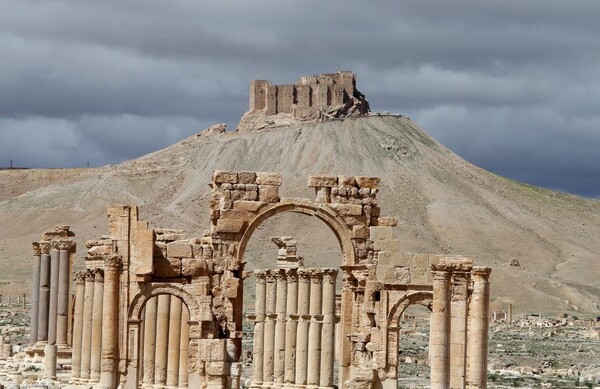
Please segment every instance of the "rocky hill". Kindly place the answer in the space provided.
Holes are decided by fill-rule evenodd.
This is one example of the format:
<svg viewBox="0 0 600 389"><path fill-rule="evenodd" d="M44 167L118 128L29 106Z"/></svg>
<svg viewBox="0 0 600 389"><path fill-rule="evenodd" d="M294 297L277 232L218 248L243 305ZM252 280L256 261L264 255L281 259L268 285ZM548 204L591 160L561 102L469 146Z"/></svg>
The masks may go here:
<svg viewBox="0 0 600 389"><path fill-rule="evenodd" d="M382 181L379 202L383 214L399 218L396 235L402 242L404 251L463 254L473 255L482 264L492 267L492 309L501 309L506 303L513 302L516 312L568 312L591 313L600 311L600 202L530 186L500 177L470 164L439 144L407 118L389 115L331 120L319 123L293 124L250 132L227 132L217 129L207 130L160 151L117 165L94 169L69 169L0 171L0 265L4 268L0 280L27 288L32 251L30 242L38 239L41 233L56 224L68 224L77 235L78 249L76 267L82 266L85 240L96 238L107 232L106 204L138 204L143 219L150 221L152 226L184 229L190 237L200 235L209 225L208 201L210 189L208 185L213 170L275 171L283 174L282 197L313 197L305 178L310 174L326 173L380 176ZM262 266L275 258L276 248L267 238L274 235L289 235L297 239L306 264L338 266L341 253L333 234L318 221L299 215L282 215L267 221L249 243L248 268Z"/></svg>

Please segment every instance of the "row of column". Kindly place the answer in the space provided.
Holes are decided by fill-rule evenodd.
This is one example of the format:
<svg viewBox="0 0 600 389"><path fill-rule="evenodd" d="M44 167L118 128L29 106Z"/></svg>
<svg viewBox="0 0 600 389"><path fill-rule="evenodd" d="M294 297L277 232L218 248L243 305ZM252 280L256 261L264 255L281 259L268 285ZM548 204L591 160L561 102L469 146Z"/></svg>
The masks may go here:
<svg viewBox="0 0 600 389"><path fill-rule="evenodd" d="M432 273L433 277L433 303L431 319L430 342L431 388L485 388L486 382L489 289L489 280L490 268L475 266L467 271L455 271L439 268L434 265Z"/></svg>
<svg viewBox="0 0 600 389"><path fill-rule="evenodd" d="M143 319L141 332L143 336L141 355L143 359L141 365L142 387L165 388L188 387L189 314L189 310L179 297L168 295L159 295L148 300L146 304L142 315Z"/></svg>
<svg viewBox="0 0 600 389"><path fill-rule="evenodd" d="M119 288L120 273L122 264L120 256L109 256L104 259L104 268L90 269L76 273L75 278L76 285L73 327L71 382L76 383L98 383L103 387L110 388L115 387L118 363Z"/></svg>
<svg viewBox="0 0 600 389"><path fill-rule="evenodd" d="M254 332L253 375L251 387L312 387L333 388L333 378L335 335L335 286L337 273L337 269L301 269L275 269L255 271L256 281L256 314Z"/></svg>

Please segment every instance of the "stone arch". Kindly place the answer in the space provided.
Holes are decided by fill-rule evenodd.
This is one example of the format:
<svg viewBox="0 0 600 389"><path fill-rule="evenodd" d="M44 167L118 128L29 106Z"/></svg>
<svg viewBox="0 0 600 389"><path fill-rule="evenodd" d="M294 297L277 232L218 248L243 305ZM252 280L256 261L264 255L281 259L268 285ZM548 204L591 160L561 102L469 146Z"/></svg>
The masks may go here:
<svg viewBox="0 0 600 389"><path fill-rule="evenodd" d="M195 298L191 294L184 290L183 285L167 283L162 283L152 284L148 283L143 285L140 292L133 298L129 308L128 315L128 320L140 320L140 315L145 304L150 298L163 294L167 294L179 297L188 308L190 316L190 321L195 322L199 321L198 314L200 310Z"/></svg>
<svg viewBox="0 0 600 389"><path fill-rule="evenodd" d="M402 314L408 307L415 304L419 304L427 307L431 312L431 308L433 300L433 292L427 291L419 291L406 294L401 298L397 300L391 308L387 316L387 322L389 326L393 326L397 325Z"/></svg>
<svg viewBox="0 0 600 389"><path fill-rule="evenodd" d="M287 200L289 201L274 204L265 208L254 218L249 223L243 232L239 245L237 256L238 260L242 261L248 243L255 230L266 220L278 213L289 212L299 213L316 217L322 221L331 229L339 243L342 251L343 259L343 265L351 265L356 264L356 255L352 239L352 231L345 223L339 214L325 204L317 204L310 202L306 202L299 200Z"/></svg>

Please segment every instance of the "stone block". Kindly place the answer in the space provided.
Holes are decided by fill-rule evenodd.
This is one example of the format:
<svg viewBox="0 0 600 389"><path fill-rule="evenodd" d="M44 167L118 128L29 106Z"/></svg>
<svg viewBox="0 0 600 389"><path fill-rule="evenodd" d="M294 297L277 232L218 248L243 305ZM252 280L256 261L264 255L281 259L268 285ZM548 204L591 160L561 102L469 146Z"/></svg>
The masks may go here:
<svg viewBox="0 0 600 389"><path fill-rule="evenodd" d="M254 201L258 200L258 191L256 190L252 191L245 191L242 196L241 199L241 200L246 201ZM234 206L235 208L235 203Z"/></svg>
<svg viewBox="0 0 600 389"><path fill-rule="evenodd" d="M359 177L355 177L358 187L362 189L375 189L379 187L380 179L379 177L375 177L357 176Z"/></svg>
<svg viewBox="0 0 600 389"><path fill-rule="evenodd" d="M223 296L227 298L233 299L238 297L239 278L230 277L225 279L224 279L222 284L223 290Z"/></svg>
<svg viewBox="0 0 600 389"><path fill-rule="evenodd" d="M345 204L331 203L333 204L329 204L329 206L342 216L361 216L363 211L362 205Z"/></svg>
<svg viewBox="0 0 600 389"><path fill-rule="evenodd" d="M343 216L343 219L346 224L349 225L353 226L358 225L366 225L366 217L364 216Z"/></svg>
<svg viewBox="0 0 600 389"><path fill-rule="evenodd" d="M280 199L279 194L279 190L278 186L272 185L259 185L259 201L265 202L272 203L278 202Z"/></svg>
<svg viewBox="0 0 600 389"><path fill-rule="evenodd" d="M338 176L338 182L339 186L348 187L353 187L357 184L356 183L355 177L351 176Z"/></svg>
<svg viewBox="0 0 600 389"><path fill-rule="evenodd" d="M227 362L207 362L205 367L206 371L206 374L210 376L226 376L228 373L229 367Z"/></svg>
<svg viewBox="0 0 600 389"><path fill-rule="evenodd" d="M261 185L269 185L280 186L282 182L282 177L280 173L266 172L257 172L256 175L256 184Z"/></svg>
<svg viewBox="0 0 600 389"><path fill-rule="evenodd" d="M337 176L333 175L313 175L308 177L308 187L333 187L337 186Z"/></svg>
<svg viewBox="0 0 600 389"><path fill-rule="evenodd" d="M371 226L370 229L370 239L373 241L379 240L392 239L393 238L392 227L384 226Z"/></svg>
<svg viewBox="0 0 600 389"><path fill-rule="evenodd" d="M237 183L238 181L237 172L216 170L213 174L213 181L218 184L225 183Z"/></svg>
<svg viewBox="0 0 600 389"><path fill-rule="evenodd" d="M238 172L237 175L237 181L241 184L255 184L257 176L256 172Z"/></svg>
<svg viewBox="0 0 600 389"><path fill-rule="evenodd" d="M398 219L394 217L380 217L378 218L377 219L377 225L380 226L385 226L394 227L398 225Z"/></svg>
<svg viewBox="0 0 600 389"><path fill-rule="evenodd" d="M374 248L375 250L392 252L399 252L400 250L400 241L395 239L388 239L382 240L378 239L374 241Z"/></svg>
<svg viewBox="0 0 600 389"><path fill-rule="evenodd" d="M188 258L181 260L181 274L184 276L189 276L194 277L208 274L207 262L205 260L197 258L192 259Z"/></svg>
<svg viewBox="0 0 600 389"><path fill-rule="evenodd" d="M203 256L203 249L201 244L192 244L192 254L194 258L202 258Z"/></svg>
<svg viewBox="0 0 600 389"><path fill-rule="evenodd" d="M368 227L367 227L363 225L354 225L352 228L352 234L353 238L365 239L369 239L370 233Z"/></svg>
<svg viewBox="0 0 600 389"><path fill-rule="evenodd" d="M181 258L154 258L153 265L153 273L156 277L167 278L179 277L181 274Z"/></svg>
<svg viewBox="0 0 600 389"><path fill-rule="evenodd" d="M246 220L234 219L220 219L217 221L216 232L229 233L239 233L243 231L247 224Z"/></svg>
<svg viewBox="0 0 600 389"><path fill-rule="evenodd" d="M233 206L233 209L236 210L245 211L254 213L258 212L261 208L267 205L267 203L266 202L254 201L236 201Z"/></svg>
<svg viewBox="0 0 600 389"><path fill-rule="evenodd" d="M403 266L395 266L394 269L394 281L397 283L406 285L411 283L411 279L410 268Z"/></svg>
<svg viewBox="0 0 600 389"><path fill-rule="evenodd" d="M167 244L167 257L174 258L192 258L192 249L191 244L187 241L182 242L180 241L176 241Z"/></svg>

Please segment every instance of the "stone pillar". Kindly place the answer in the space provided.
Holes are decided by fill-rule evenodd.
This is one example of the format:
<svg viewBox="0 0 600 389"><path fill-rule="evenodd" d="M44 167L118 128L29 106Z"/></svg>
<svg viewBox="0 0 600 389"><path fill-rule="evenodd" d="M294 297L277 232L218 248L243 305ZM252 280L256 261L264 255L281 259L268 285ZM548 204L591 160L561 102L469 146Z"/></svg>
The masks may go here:
<svg viewBox="0 0 600 389"><path fill-rule="evenodd" d="M189 338L190 331L189 322L188 324L190 318L188 309L186 305L182 305L181 325L181 329L179 351L179 380L178 378L180 388L188 388L188 355L190 339Z"/></svg>
<svg viewBox="0 0 600 389"><path fill-rule="evenodd" d="M275 311L276 317L274 347L274 387L282 387L284 383L285 367L285 351L286 329L287 288L286 273L284 269L274 270L276 279L276 302Z"/></svg>
<svg viewBox="0 0 600 389"><path fill-rule="evenodd" d="M466 360L467 326L467 305L468 289L470 274L468 271L457 271L452 273L451 281L452 285L450 316L451 316L450 333L450 388L464 388L465 384Z"/></svg>
<svg viewBox="0 0 600 389"><path fill-rule="evenodd" d="M507 321L509 325L512 325L513 307L512 303L509 303L508 305L508 309L507 313L508 317L507 316Z"/></svg>
<svg viewBox="0 0 600 389"><path fill-rule="evenodd" d="M68 323L69 297L70 275L71 271L70 260L70 252L69 247L64 247L65 245L60 248L59 257L58 297L57 314L56 343L59 348L64 349L68 347L67 343ZM72 242L65 242L66 246L70 246Z"/></svg>
<svg viewBox="0 0 600 389"><path fill-rule="evenodd" d="M491 269L486 267L474 266L471 273L473 282L473 289L470 300L469 319L468 349L467 351L468 355L467 388L472 389L481 388L485 389L487 382L487 363L488 341L489 288L489 277Z"/></svg>
<svg viewBox="0 0 600 389"><path fill-rule="evenodd" d="M85 272L81 271L75 274L76 289L73 324L72 355L71 363L72 367L71 378L71 382L78 382L80 378L81 370L82 344L83 318L85 285Z"/></svg>
<svg viewBox="0 0 600 389"><path fill-rule="evenodd" d="M321 342L320 384L318 385L322 388L333 388L334 380L335 341L335 326L336 322L335 311L335 296L337 269L323 269L323 288L322 311L323 318Z"/></svg>
<svg viewBox="0 0 600 389"><path fill-rule="evenodd" d="M285 337L285 362L284 387L291 388L294 386L295 379L296 355L296 343L297 325L298 323L296 317L298 310L298 276L297 269L286 269L287 295L287 306L286 304L287 319Z"/></svg>
<svg viewBox="0 0 600 389"><path fill-rule="evenodd" d="M44 378L54 380L56 379L56 370L57 350L57 346L54 344L46 344L44 351L45 355L44 356Z"/></svg>
<svg viewBox="0 0 600 389"><path fill-rule="evenodd" d="M89 382L95 383L99 382L101 371L102 334L103 316L103 304L104 282L104 274L103 270L98 268L93 270L94 278L93 309L92 320L91 345L90 348L90 375Z"/></svg>
<svg viewBox="0 0 600 389"><path fill-rule="evenodd" d="M339 328L339 337L340 341L339 354L339 364L340 368L339 375L339 380L341 384L351 379L352 351L353 346L349 336L353 333L354 301L353 283L355 282L350 269L345 269L342 274L343 286L341 300L341 310Z"/></svg>
<svg viewBox="0 0 600 389"><path fill-rule="evenodd" d="M298 386L305 386L307 382L307 370L308 344L309 328L310 324L309 305L311 297L310 292L310 278L311 272L307 269L298 269L298 318L296 344L296 353L295 384Z"/></svg>
<svg viewBox="0 0 600 389"><path fill-rule="evenodd" d="M276 301L276 285L275 270L266 270L266 302L265 306L266 310L265 322L264 341L263 372L263 387L266 386L270 387L272 385L274 377L274 351L275 329L275 321L276 315L275 311Z"/></svg>
<svg viewBox="0 0 600 389"><path fill-rule="evenodd" d="M450 294L449 285L450 273L442 269L438 270L434 264L432 272L433 280L433 302L431 318L430 341L431 389L445 389L449 388L449 344L450 320Z"/></svg>
<svg viewBox="0 0 600 389"><path fill-rule="evenodd" d="M251 388L256 388L261 387L263 382L264 348L264 332L266 308L266 271L262 270L256 270L254 273L256 280L255 311L253 358L253 375Z"/></svg>
<svg viewBox="0 0 600 389"><path fill-rule="evenodd" d="M81 364L81 369L80 380L83 382L88 382L90 377L91 357L91 347L92 333L94 304L94 275L92 271L88 269L85 273L85 286L84 299L83 318L82 341Z"/></svg>
<svg viewBox="0 0 600 389"><path fill-rule="evenodd" d="M104 259L104 290L103 307L102 338L101 370L100 387L105 388L115 388L117 385L117 376L119 353L118 331L119 329L119 303L120 281L120 273L122 264L121 257L117 256L110 256Z"/></svg>
<svg viewBox="0 0 600 389"><path fill-rule="evenodd" d="M143 387L150 387L154 384L155 366L156 333L156 326L158 297L151 297L146 303L144 310L144 330L143 361L143 377L142 379Z"/></svg>
<svg viewBox="0 0 600 389"><path fill-rule="evenodd" d="M38 318L38 324L37 341L44 343L46 343L48 339L48 317L50 293L50 265L49 244L41 244L42 251L40 263L40 280Z"/></svg>
<svg viewBox="0 0 600 389"><path fill-rule="evenodd" d="M34 253L32 277L32 288L30 318L30 336L29 345L34 345L37 339L38 327L39 297L40 283L41 250L39 243L35 242L33 244Z"/></svg>
<svg viewBox="0 0 600 389"><path fill-rule="evenodd" d="M167 378L167 387L174 388L179 386L179 365L180 355L181 327L182 305L182 300L175 296L171 296L170 309L169 326L168 349Z"/></svg>
<svg viewBox="0 0 600 389"><path fill-rule="evenodd" d="M321 333L322 283L323 275L321 269L311 269L310 300L310 309L309 311L311 318L308 335L308 350L307 373L307 386L315 388L319 386L320 380L320 373Z"/></svg>
<svg viewBox="0 0 600 389"><path fill-rule="evenodd" d="M50 251L50 291L49 302L48 325L48 344L52 345L56 345L56 335L58 304L58 283L59 277L60 255L60 251L53 247Z"/></svg>
<svg viewBox="0 0 600 389"><path fill-rule="evenodd" d="M155 385L166 385L168 358L169 323L170 307L171 295L159 295L158 298L157 323L156 328L156 340L155 363Z"/></svg>

